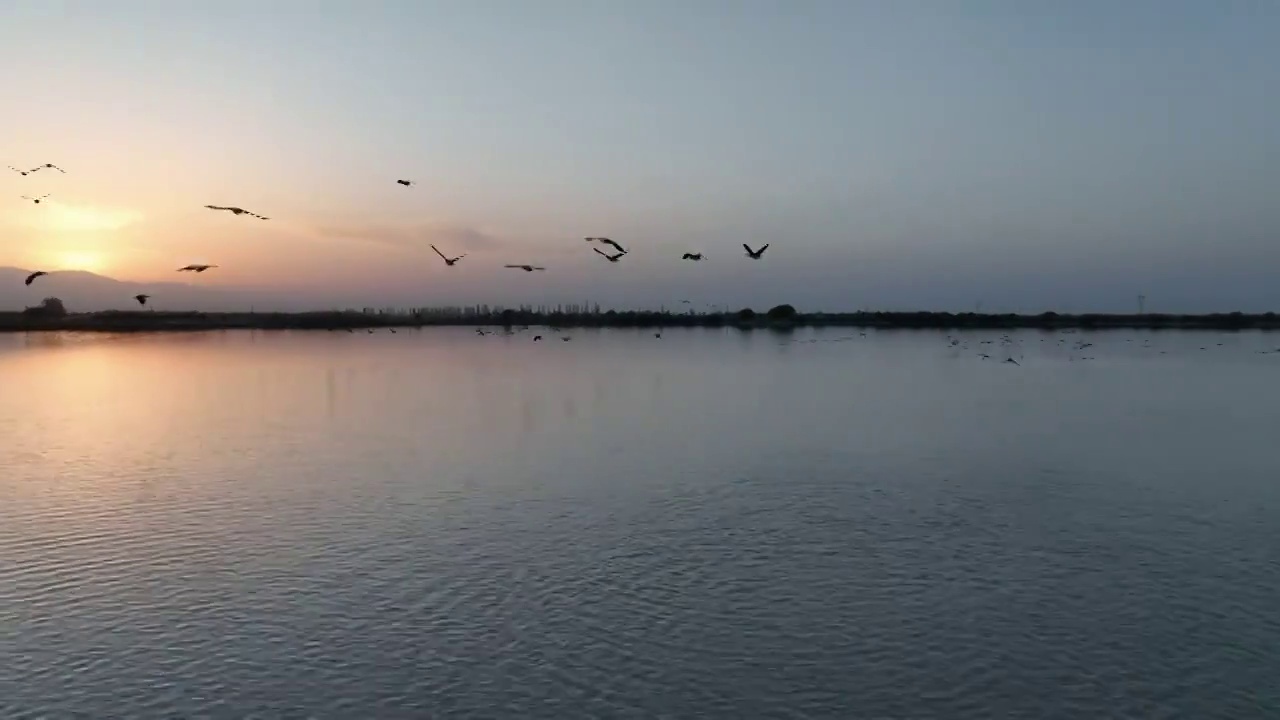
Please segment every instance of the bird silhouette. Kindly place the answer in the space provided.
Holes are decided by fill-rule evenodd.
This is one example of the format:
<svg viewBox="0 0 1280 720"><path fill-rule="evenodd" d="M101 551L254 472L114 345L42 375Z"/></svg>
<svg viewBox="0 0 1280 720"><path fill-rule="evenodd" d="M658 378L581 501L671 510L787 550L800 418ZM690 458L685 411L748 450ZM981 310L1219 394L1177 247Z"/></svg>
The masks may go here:
<svg viewBox="0 0 1280 720"><path fill-rule="evenodd" d="M534 266L526 264L509 264L504 266L505 268L521 269L527 272L532 272L536 270L541 271L545 271L545 267Z"/></svg>
<svg viewBox="0 0 1280 720"><path fill-rule="evenodd" d="M752 259L757 260L761 259L764 253L769 248L769 244L763 245L759 250L753 251L749 246L744 243L743 246L746 251L746 255Z"/></svg>
<svg viewBox="0 0 1280 720"><path fill-rule="evenodd" d="M189 271L199 273L201 273L209 269L218 267L217 265L205 264L191 264L177 269L178 272Z"/></svg>
<svg viewBox="0 0 1280 720"><path fill-rule="evenodd" d="M682 255L682 260L700 261L704 258L704 254L700 252L696 253L689 253L687 252Z"/></svg>
<svg viewBox="0 0 1280 720"><path fill-rule="evenodd" d="M602 251L598 248L593 248L593 250L611 262L615 263L619 261L619 259L627 253L625 252L619 252L613 255L611 255Z"/></svg>
<svg viewBox="0 0 1280 720"><path fill-rule="evenodd" d="M44 271L35 271L26 277L24 283L25 285L30 286L36 278L47 275L48 273Z"/></svg>
<svg viewBox="0 0 1280 720"><path fill-rule="evenodd" d="M151 296L147 294L139 294L134 296L134 299L141 305L145 305Z"/></svg>
<svg viewBox="0 0 1280 720"><path fill-rule="evenodd" d="M609 245L616 249L619 254L626 254L628 251L618 243L609 238L601 237L589 237L584 239L588 242L597 242Z"/></svg>
<svg viewBox="0 0 1280 720"><path fill-rule="evenodd" d="M42 200L50 196L48 193L37 198L32 197L28 196L20 196L24 199L31 200L35 204L40 204Z"/></svg>
<svg viewBox="0 0 1280 720"><path fill-rule="evenodd" d="M11 165L6 166L11 170L25 176L43 169L48 168L55 169L65 174L65 170L62 169L51 163L47 163L28 170L21 170Z"/></svg>
<svg viewBox="0 0 1280 720"><path fill-rule="evenodd" d="M452 267L461 259L467 255L465 254L452 258L447 257L437 248L433 244L429 246L444 260L446 266Z"/></svg>
<svg viewBox="0 0 1280 720"><path fill-rule="evenodd" d="M533 341L540 341L542 338L542 336L540 335L536 335L533 337Z"/></svg>
<svg viewBox="0 0 1280 720"><path fill-rule="evenodd" d="M219 206L211 205L205 205L206 208L214 210L229 211L236 215L246 214L263 220L269 220L270 218L262 216L238 207Z"/></svg>
<svg viewBox="0 0 1280 720"><path fill-rule="evenodd" d="M397 183L407 187L416 184L415 181L400 179L396 181Z"/></svg>

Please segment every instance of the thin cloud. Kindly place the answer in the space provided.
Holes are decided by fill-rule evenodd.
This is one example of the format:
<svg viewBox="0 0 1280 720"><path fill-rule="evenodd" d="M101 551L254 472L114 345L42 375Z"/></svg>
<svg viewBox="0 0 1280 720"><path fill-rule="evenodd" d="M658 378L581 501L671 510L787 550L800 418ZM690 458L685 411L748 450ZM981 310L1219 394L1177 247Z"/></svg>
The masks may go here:
<svg viewBox="0 0 1280 720"><path fill-rule="evenodd" d="M441 223L404 226L381 226L377 225L355 226L329 226L316 229L319 235L325 237L371 242L411 249L427 249L429 245L447 246L448 251L484 252L509 247L508 243L495 236L475 228Z"/></svg>

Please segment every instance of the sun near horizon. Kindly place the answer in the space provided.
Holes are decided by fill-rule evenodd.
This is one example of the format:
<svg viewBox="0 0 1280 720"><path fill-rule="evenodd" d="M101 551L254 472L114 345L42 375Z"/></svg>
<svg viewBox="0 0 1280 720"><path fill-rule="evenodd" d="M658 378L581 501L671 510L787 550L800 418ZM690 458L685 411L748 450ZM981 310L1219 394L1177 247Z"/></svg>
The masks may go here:
<svg viewBox="0 0 1280 720"><path fill-rule="evenodd" d="M94 251L71 250L60 252L58 266L63 270L91 272L100 275L108 275L110 267L109 262L103 253Z"/></svg>

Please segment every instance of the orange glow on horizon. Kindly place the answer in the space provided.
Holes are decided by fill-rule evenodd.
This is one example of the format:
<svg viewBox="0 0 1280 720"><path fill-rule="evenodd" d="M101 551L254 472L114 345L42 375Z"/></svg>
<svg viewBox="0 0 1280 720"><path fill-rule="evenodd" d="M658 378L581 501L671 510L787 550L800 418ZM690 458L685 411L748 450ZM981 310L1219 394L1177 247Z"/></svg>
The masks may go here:
<svg viewBox="0 0 1280 720"><path fill-rule="evenodd" d="M60 270L77 271L85 271L103 275L110 266L108 260L102 253L88 250L69 250L56 253L57 262L53 266Z"/></svg>
<svg viewBox="0 0 1280 720"><path fill-rule="evenodd" d="M142 221L144 217L142 213L132 210L71 204L51 200L46 202L39 213L30 213L23 216L23 224L37 230L52 233L101 232L114 232Z"/></svg>

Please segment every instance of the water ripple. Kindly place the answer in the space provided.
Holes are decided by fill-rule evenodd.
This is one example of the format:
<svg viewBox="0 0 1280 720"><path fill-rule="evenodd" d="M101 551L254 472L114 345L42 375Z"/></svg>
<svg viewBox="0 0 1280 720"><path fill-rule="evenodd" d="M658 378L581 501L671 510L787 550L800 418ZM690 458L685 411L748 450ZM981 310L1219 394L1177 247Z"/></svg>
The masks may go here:
<svg viewBox="0 0 1280 720"><path fill-rule="evenodd" d="M442 330L375 346L307 334L169 344L164 339L42 348L38 365L16 350L0 357L16 389L0 399L0 423L18 450L0 461L0 717L422 718L443 717L1079 718L1280 718L1280 488L1280 461L1263 449L1280 414L1261 392L1271 370L1239 360L1225 376L1206 361L1161 364L1153 383L1118 356L1089 370L1091 378L1001 375L939 356L927 335L875 337L789 355L713 333L667 333L661 353L628 333L584 335L573 349L509 346L510 359L482 355L476 336ZM1226 393L1247 426L1196 415ZM45 409L31 398L74 389L83 401ZM68 372L91 359L105 380ZM746 398L739 389L759 376L774 378ZM188 390L207 374L221 391ZM165 417L167 424L124 423L119 418Z"/></svg>

